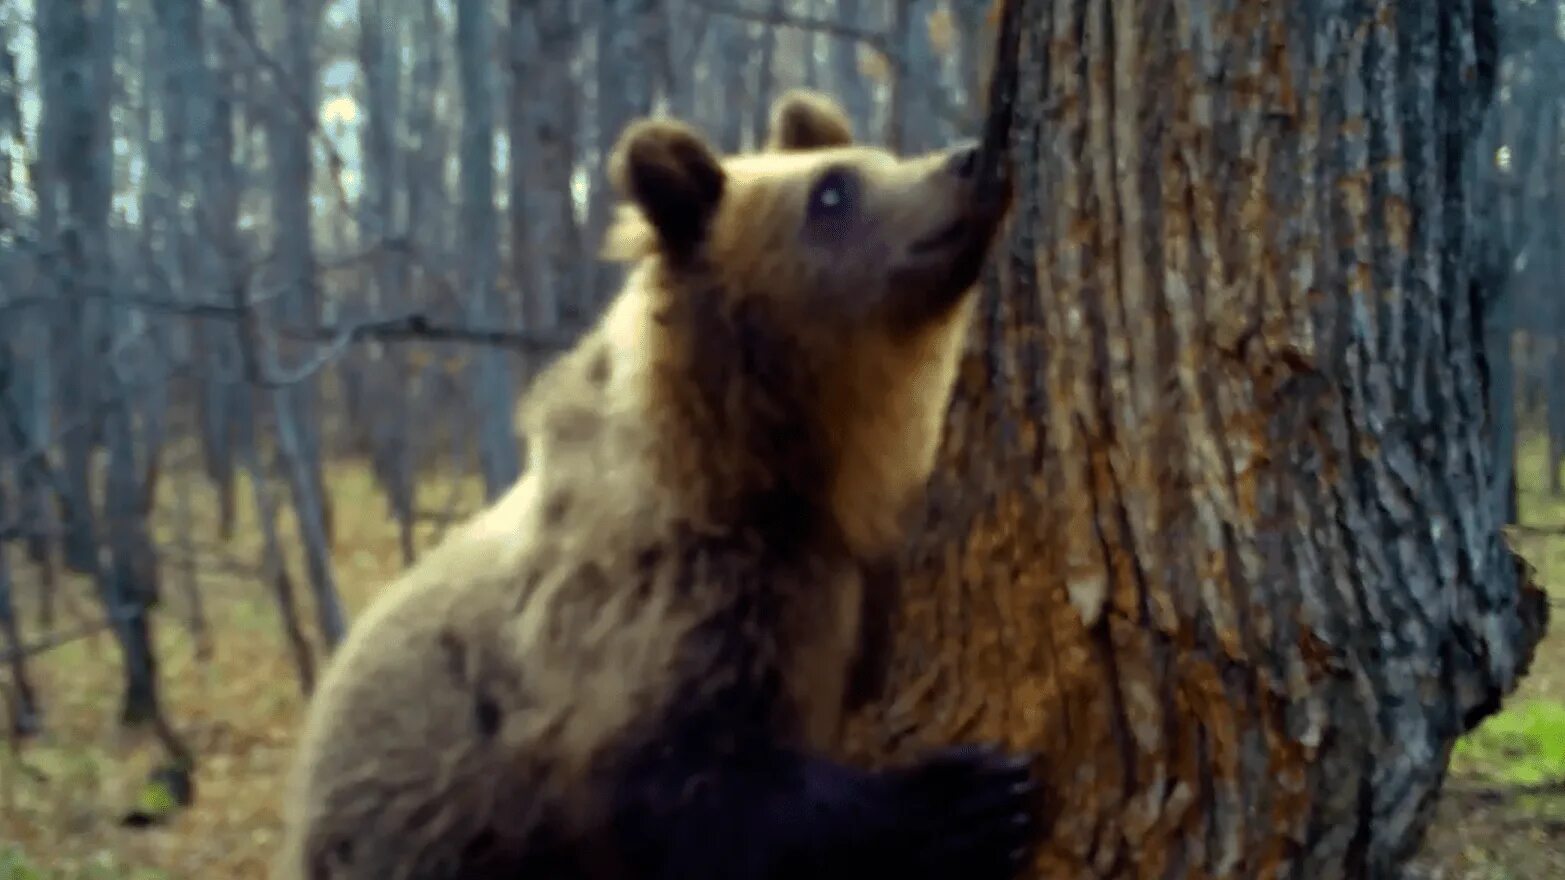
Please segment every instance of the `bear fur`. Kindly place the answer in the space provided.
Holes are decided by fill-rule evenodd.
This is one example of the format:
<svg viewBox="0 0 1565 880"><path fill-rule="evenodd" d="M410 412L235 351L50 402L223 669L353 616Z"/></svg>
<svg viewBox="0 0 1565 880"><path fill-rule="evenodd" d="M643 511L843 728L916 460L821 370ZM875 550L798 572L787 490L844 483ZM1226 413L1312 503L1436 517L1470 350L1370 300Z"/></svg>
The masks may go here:
<svg viewBox="0 0 1565 880"><path fill-rule="evenodd" d="M530 460L519 482L388 586L349 631L313 696L295 756L276 880L472 880L476 878L688 878L1013 877L1035 837L1028 761L982 747L949 747L901 768L855 769L830 757L840 726L853 684L855 661L872 665L884 642L888 602L865 593L892 580L886 569L930 472L973 305L972 288L1009 202L979 199L972 181L974 147L909 159L853 143L848 119L829 98L796 90L777 100L763 150L720 158L697 132L672 119L644 119L627 127L607 165L624 203L605 243L605 256L632 264L622 290L590 332L538 376L517 412Z"/></svg>

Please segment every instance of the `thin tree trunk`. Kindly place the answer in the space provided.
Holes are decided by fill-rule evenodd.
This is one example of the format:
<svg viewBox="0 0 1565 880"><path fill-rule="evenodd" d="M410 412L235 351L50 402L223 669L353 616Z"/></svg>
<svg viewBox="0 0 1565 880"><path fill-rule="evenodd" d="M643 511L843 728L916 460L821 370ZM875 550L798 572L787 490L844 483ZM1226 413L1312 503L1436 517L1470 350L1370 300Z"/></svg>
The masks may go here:
<svg viewBox="0 0 1565 880"><path fill-rule="evenodd" d="M755 75L755 88L750 106L751 110L751 143L758 146L765 142L775 87L778 28L774 26L766 26L761 29ZM768 12L773 21L781 19L786 11L785 0L770 0Z"/></svg>
<svg viewBox="0 0 1565 880"><path fill-rule="evenodd" d="M894 149L908 153L919 153L934 148L942 135L930 105L930 93L942 88L939 63L930 40L928 23L932 7L930 0L892 0L894 12L891 31L897 41L899 63L893 71L889 98L886 143Z"/></svg>
<svg viewBox="0 0 1565 880"><path fill-rule="evenodd" d="M346 633L347 618L341 602L330 560L329 540L325 533L319 508L315 504L316 497L309 484L311 477L295 410L282 393L273 393L272 398L278 456L295 503L295 512L312 590L320 636L329 650L334 650Z"/></svg>
<svg viewBox="0 0 1565 880"><path fill-rule="evenodd" d="M958 40L957 53L957 65L961 105L967 109L967 118L975 121L979 118L984 99L983 74L988 68L992 46L983 23L990 6L989 0L950 0Z"/></svg>
<svg viewBox="0 0 1565 880"><path fill-rule="evenodd" d="M998 282L987 287L920 535L909 552L889 693L850 726L849 751L887 758L938 741L997 739L1038 751L1051 824L1034 877L1389 877L1420 842L1454 739L1492 712L1525 668L1547 619L1541 592L1524 585L1484 491L1493 473L1479 370L1483 326L1466 299L1475 260L1466 159L1483 99L1469 77L1475 61L1474 3L1427 0L1265 4L1252 2L1015 0L1025 29L1013 153L1019 186L1009 239L998 251Z"/></svg>
<svg viewBox="0 0 1565 880"><path fill-rule="evenodd" d="M753 45L748 23L731 16L719 16L714 25L714 39L709 42L708 51L712 55L707 63L713 70L708 82L710 86L704 127L715 139L716 146L726 153L737 152L744 148L745 118L741 108L753 106L745 86Z"/></svg>
<svg viewBox="0 0 1565 880"><path fill-rule="evenodd" d="M10 681L6 690L9 697L9 737L31 737L42 730L42 711L28 669L19 627L12 600L13 591L6 544L0 542L0 636L3 640L0 645L4 647L10 657L9 670Z"/></svg>
<svg viewBox="0 0 1565 880"><path fill-rule="evenodd" d="M197 264L202 285L211 297L231 297L236 284L241 284L243 257L237 232L239 209L239 179L235 156L234 110L230 96L241 86L233 71L236 49L233 38L209 40L201 16L201 4L185 0L190 21L182 23L187 39L200 41L202 63L190 70L188 107L193 117L191 128L200 147L198 157L199 197L196 201L195 224L207 246L199 249ZM239 368L237 328L227 323L207 322L196 328L196 356L206 367L200 380L200 434L205 472L216 488L219 511L218 534L225 540L231 537L236 518L235 465L236 424L250 405L248 389L233 379Z"/></svg>
<svg viewBox="0 0 1565 880"><path fill-rule="evenodd" d="M96 78L93 64L94 32L84 0L62 0L41 5L35 14L43 100L37 182L40 207L40 233L50 235L59 257L50 261L59 290L60 304L51 354L62 361L55 375L61 422L61 491L59 499L64 529L61 553L65 565L81 574L98 572L90 460L95 443L97 413L92 412L88 369L98 348L95 330L100 305L83 292L81 285L99 280L86 278L80 256L97 256L99 240L85 246L81 239L101 231L94 207L98 201L96 174L88 168L97 161L98 126L106 124L93 107ZM66 225L57 223L60 212L68 218ZM108 18L95 23L108 26Z"/></svg>
<svg viewBox="0 0 1565 880"><path fill-rule="evenodd" d="M298 676L302 694L312 694L315 681L315 664L309 640L305 634L296 598L296 591L284 558L276 524L277 513L266 471L262 468L253 441L242 444L239 456L250 480L263 540L261 551L261 570L277 604L283 629Z"/></svg>
<svg viewBox="0 0 1565 880"><path fill-rule="evenodd" d="M311 133L315 125L318 89L315 50L323 5L313 0L283 0L283 33L278 57L287 80L278 83L267 131L270 161L275 181L272 202L278 284L287 291L279 299L280 318L288 324L308 326L321 320L321 298L318 284L311 193L313 177ZM321 470L321 442L317 428L317 395L313 376L278 391L292 413L290 419L297 432L297 456L304 480L289 479L301 525L307 508L319 510L320 524L328 543L334 532L332 510ZM309 349L284 345L284 353L290 360L307 356Z"/></svg>
<svg viewBox="0 0 1565 880"><path fill-rule="evenodd" d="M836 38L833 43L831 54L834 91L848 114L861 138L867 137L871 126L874 107L868 84L860 71L859 60L860 43L852 39ZM847 26L862 27L865 19L862 9L863 0L836 0L835 4L839 20Z"/></svg>
<svg viewBox="0 0 1565 880"><path fill-rule="evenodd" d="M1562 483L1562 467L1565 463L1565 332L1557 328L1547 340L1544 370L1546 393L1546 419L1548 440L1547 475L1550 494L1556 496L1565 495L1565 487Z"/></svg>
<svg viewBox="0 0 1565 880"><path fill-rule="evenodd" d="M657 31L660 12L654 0L604 0L598 7L596 75L597 145L600 161L608 156L621 131L634 119L649 114L652 110L655 73L649 37ZM601 171L593 176L588 219L588 243L601 242L616 199ZM595 309L617 290L619 272L611 263L592 261L590 290Z"/></svg>
<svg viewBox="0 0 1565 880"><path fill-rule="evenodd" d="M361 10L361 65L365 75L366 119L363 131L365 194L360 226L374 251L371 314L385 314L402 307L408 271L404 250L392 242L401 233L396 208L402 187L401 165L395 144L400 102L400 16L386 14L385 0L367 0ZM371 345L369 353L376 366L369 383L374 390L370 404L371 442L374 470L386 492L393 515L397 520L404 564L411 565L415 555L413 537L416 490L410 435L413 425L407 403L407 361L402 347Z"/></svg>
<svg viewBox="0 0 1565 880"><path fill-rule="evenodd" d="M180 556L179 569L179 581L186 604L186 627L195 647L197 658L204 660L211 659L213 648L200 580L194 541L194 519L190 503L190 489L187 482L183 480L176 484L174 504L175 508L174 518L177 535L175 539Z"/></svg>
<svg viewBox="0 0 1565 880"><path fill-rule="evenodd" d="M10 681L9 733L13 737L26 737L38 733L42 726L41 707L32 684L13 600L13 583L8 555L9 543L0 538L0 645L10 657L9 669ZM0 470L0 523L10 522L15 512L8 503L4 473ZM0 350L0 394L6 394L8 379L3 350ZM0 432L0 457L15 453L5 441L5 434Z"/></svg>
<svg viewBox="0 0 1565 880"><path fill-rule="evenodd" d="M462 221L464 236L464 289L467 319L472 327L498 327L506 324L496 285L498 246L494 200L493 146L494 142L494 107L490 68L493 48L493 25L487 0L457 0L457 46L463 103L461 157ZM519 459L510 408L515 392L503 350L476 351L472 358L472 379L477 420L480 468L488 500L496 498L518 477Z"/></svg>
<svg viewBox="0 0 1565 880"><path fill-rule="evenodd" d="M804 63L803 82L805 89L820 90L822 86L820 55L821 34L806 31L801 36L804 54ZM807 18L821 18L818 0L798 0L802 15Z"/></svg>
<svg viewBox="0 0 1565 880"><path fill-rule="evenodd" d="M139 504L139 483L136 472L130 389L112 366L107 371L115 376L119 399L109 403L106 424L108 455L105 491L105 528L110 561L106 571L105 611L114 621L123 656L127 684L120 718L126 725L139 725L155 720L160 713L156 659L151 632L150 610L158 601L159 590L151 555L154 551L145 532Z"/></svg>

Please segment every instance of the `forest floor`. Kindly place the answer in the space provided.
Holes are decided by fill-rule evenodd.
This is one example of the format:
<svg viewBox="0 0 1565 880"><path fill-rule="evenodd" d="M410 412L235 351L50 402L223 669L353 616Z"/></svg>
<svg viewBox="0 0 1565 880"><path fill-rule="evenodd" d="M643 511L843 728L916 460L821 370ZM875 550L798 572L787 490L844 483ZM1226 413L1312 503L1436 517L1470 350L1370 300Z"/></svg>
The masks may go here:
<svg viewBox="0 0 1565 880"><path fill-rule="evenodd" d="M171 516L161 516L156 537L165 554L157 646L169 715L198 754L197 803L155 830L122 829L118 818L145 796L144 781L162 754L147 734L125 734L116 723L119 692L116 649L106 633L71 641L34 658L30 670L46 705L46 732L13 750L0 746L0 880L263 880L279 835L278 793L303 701L272 602L256 574L260 545L248 484L241 484L235 537L224 544L212 534L217 518L210 491L198 486L189 492L191 530ZM1530 674L1500 712L1458 745L1441 809L1418 862L1426 877L1444 880L1565 880L1565 622L1557 609L1555 630L1540 648ZM366 468L336 465L327 474L337 511L336 569L341 591L351 613L402 566L397 541ZM1523 529L1515 544L1539 570L1539 579L1565 601L1565 500L1549 498L1543 488L1541 451L1527 446L1521 459ZM425 486L421 505L465 512L480 503L476 484L447 482ZM68 581L54 631L69 631L97 613L85 583ZM31 640L49 636L36 623L34 571L16 563L20 611ZM194 638L187 577L198 572L207 639ZM419 533L420 547L437 538L432 526ZM291 540L294 523L285 517L278 527ZM170 477L163 490L171 494L182 489ZM167 496L159 512L174 508Z"/></svg>

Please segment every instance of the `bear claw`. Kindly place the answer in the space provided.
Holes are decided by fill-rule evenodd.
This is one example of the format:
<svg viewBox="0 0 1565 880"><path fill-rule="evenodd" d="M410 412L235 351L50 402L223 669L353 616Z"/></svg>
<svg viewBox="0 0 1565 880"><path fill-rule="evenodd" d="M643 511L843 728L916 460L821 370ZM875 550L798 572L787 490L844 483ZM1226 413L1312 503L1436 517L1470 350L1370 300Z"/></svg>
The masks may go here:
<svg viewBox="0 0 1565 880"><path fill-rule="evenodd" d="M1032 758L1009 755L992 746L960 746L941 750L909 768L902 777L902 800L910 826L896 843L906 865L899 874L917 878L971 877L975 880L1012 880L1030 859L1036 845L1036 821L1031 809L1037 786L1031 775Z"/></svg>

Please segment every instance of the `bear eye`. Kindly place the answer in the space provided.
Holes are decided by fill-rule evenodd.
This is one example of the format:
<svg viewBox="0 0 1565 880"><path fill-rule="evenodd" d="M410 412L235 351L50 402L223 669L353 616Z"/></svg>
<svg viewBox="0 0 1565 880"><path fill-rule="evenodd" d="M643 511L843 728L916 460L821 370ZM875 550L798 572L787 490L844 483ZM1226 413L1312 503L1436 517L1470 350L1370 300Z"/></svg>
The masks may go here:
<svg viewBox="0 0 1565 880"><path fill-rule="evenodd" d="M851 174L835 168L823 175L816 185L811 195L809 209L811 217L828 217L839 216L850 208L852 204L856 182Z"/></svg>

